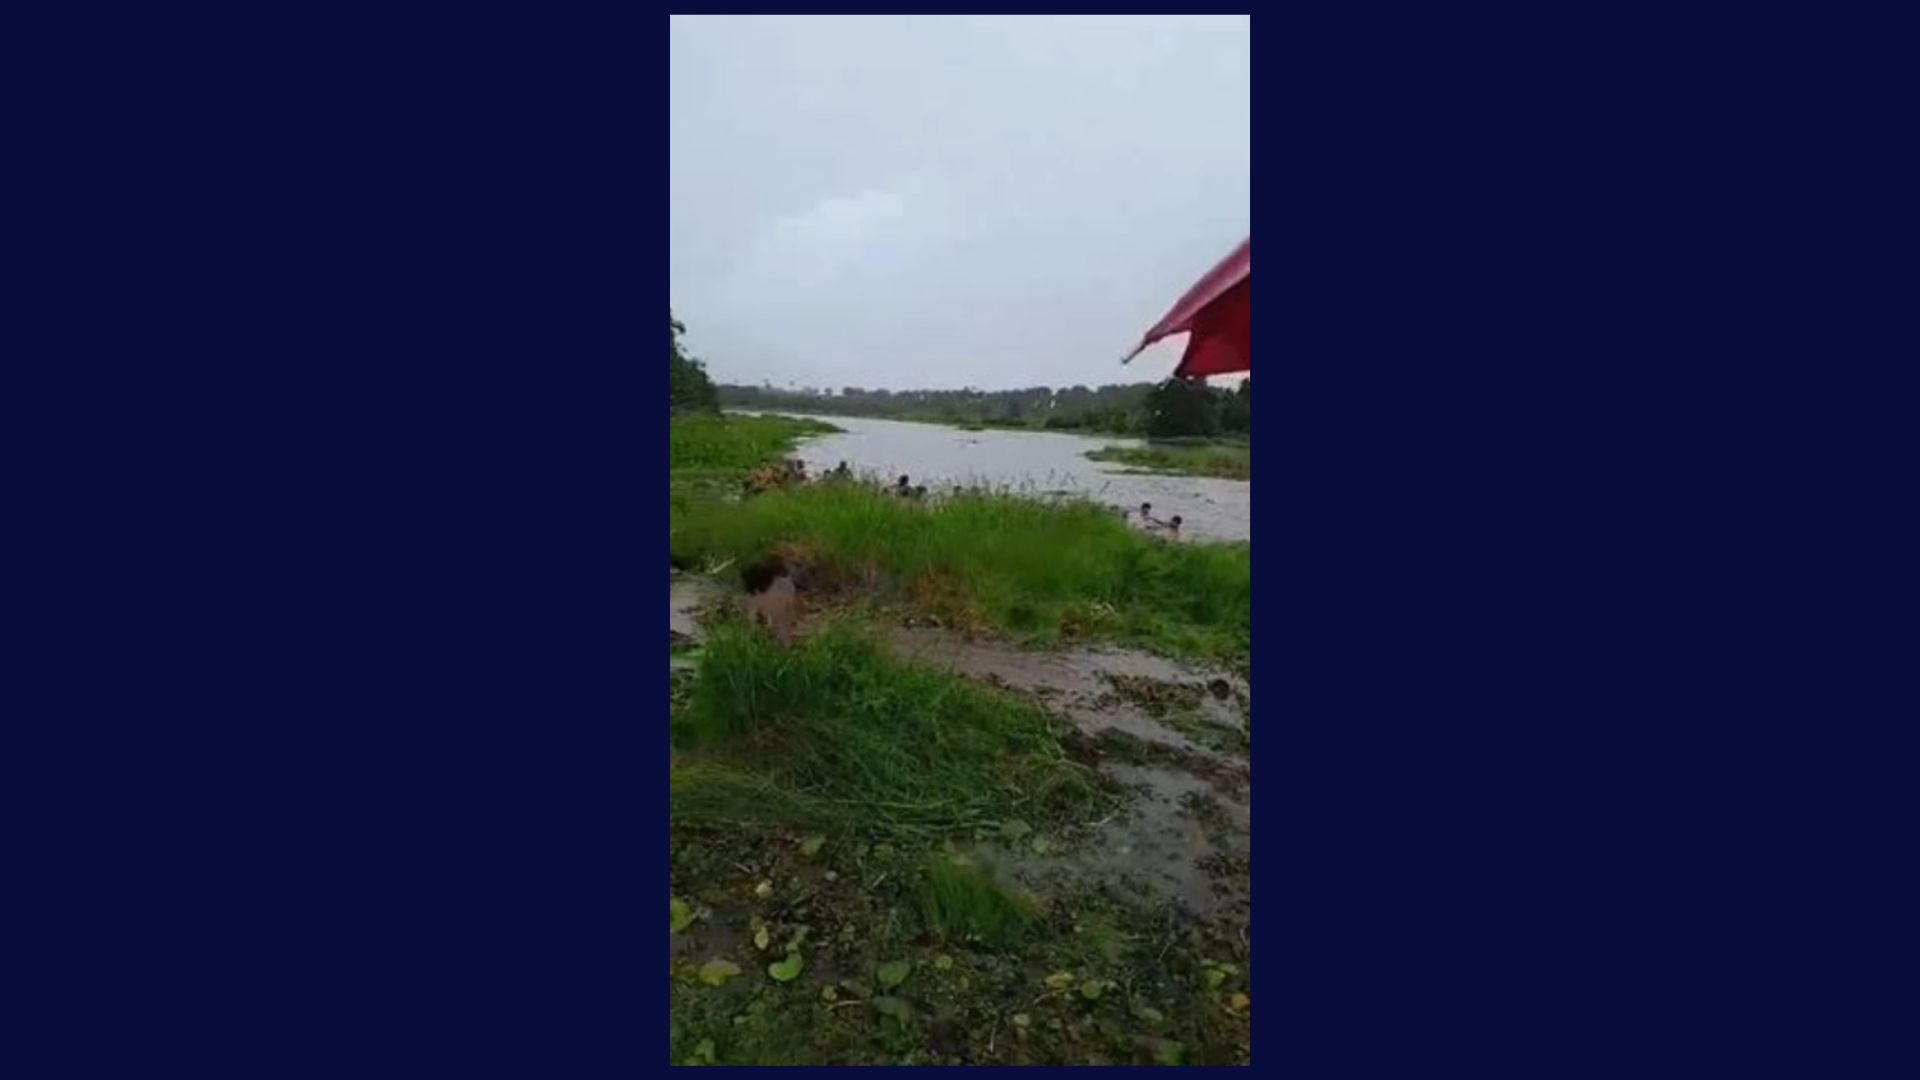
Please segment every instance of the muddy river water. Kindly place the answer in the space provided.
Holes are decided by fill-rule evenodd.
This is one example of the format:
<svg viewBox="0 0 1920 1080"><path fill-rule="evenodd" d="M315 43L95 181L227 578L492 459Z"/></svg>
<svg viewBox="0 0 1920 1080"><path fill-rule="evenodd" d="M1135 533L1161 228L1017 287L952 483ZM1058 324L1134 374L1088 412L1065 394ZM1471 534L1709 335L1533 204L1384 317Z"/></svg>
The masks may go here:
<svg viewBox="0 0 1920 1080"><path fill-rule="evenodd" d="M997 430L970 431L939 425L842 416L819 416L845 432L803 440L795 454L815 475L844 461L857 473L890 480L903 474L932 489L963 485L980 485L1040 495L1078 495L1121 509L1136 509L1143 501L1153 504L1155 517L1182 516L1184 540L1246 540L1250 538L1250 482L1201 477L1129 473L1124 465L1089 460L1083 453L1106 446L1138 446L1141 440L1044 432Z"/></svg>

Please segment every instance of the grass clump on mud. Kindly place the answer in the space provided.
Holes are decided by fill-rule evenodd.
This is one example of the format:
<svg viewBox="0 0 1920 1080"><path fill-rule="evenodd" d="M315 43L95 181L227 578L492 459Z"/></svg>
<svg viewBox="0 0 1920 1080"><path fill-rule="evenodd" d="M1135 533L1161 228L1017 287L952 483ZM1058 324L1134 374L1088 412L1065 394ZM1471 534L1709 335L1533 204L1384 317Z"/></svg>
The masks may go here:
<svg viewBox="0 0 1920 1080"><path fill-rule="evenodd" d="M1026 640L1095 637L1134 641L1172 653L1228 659L1246 655L1250 629L1250 554L1246 544L1169 544L1138 533L1108 509L1087 502L1045 503L998 493L962 492L928 503L899 499L868 484L822 484L768 493L737 505L688 500L673 506L671 546L674 559L688 565L750 560L778 547L798 552L827 580L852 584L885 600L904 602L963 627L990 627Z"/></svg>
<svg viewBox="0 0 1920 1080"><path fill-rule="evenodd" d="M937 857L929 868L920 896L922 914L928 928L941 937L972 937L993 946L1006 947L1019 944L1038 918L1038 911L1031 901L999 884L988 872L962 856Z"/></svg>
<svg viewBox="0 0 1920 1080"><path fill-rule="evenodd" d="M1250 444L1241 442L1215 442L1192 445L1154 443L1143 447L1109 446L1086 452L1084 456L1092 460L1125 464L1146 472L1243 480L1250 480Z"/></svg>
<svg viewBox="0 0 1920 1080"><path fill-rule="evenodd" d="M716 626L701 654L692 687L671 723L676 752L671 779L672 814L679 820L928 832L958 830L1009 816L1055 816L1101 798L1093 774L1067 757L1044 712L1030 703L949 675L895 660L872 638L850 626L828 626L793 649L781 648L760 632L736 623Z"/></svg>

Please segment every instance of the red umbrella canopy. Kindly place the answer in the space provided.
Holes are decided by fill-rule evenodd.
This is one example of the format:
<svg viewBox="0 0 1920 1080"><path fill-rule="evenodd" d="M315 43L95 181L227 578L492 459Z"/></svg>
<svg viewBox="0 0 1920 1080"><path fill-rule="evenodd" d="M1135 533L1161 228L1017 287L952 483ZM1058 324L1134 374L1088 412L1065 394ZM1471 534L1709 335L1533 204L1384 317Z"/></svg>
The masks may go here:
<svg viewBox="0 0 1920 1080"><path fill-rule="evenodd" d="M1149 329L1127 360L1154 343L1177 333L1190 333L1189 345L1173 376L1185 378L1250 371L1250 236L1194 285L1159 322Z"/></svg>

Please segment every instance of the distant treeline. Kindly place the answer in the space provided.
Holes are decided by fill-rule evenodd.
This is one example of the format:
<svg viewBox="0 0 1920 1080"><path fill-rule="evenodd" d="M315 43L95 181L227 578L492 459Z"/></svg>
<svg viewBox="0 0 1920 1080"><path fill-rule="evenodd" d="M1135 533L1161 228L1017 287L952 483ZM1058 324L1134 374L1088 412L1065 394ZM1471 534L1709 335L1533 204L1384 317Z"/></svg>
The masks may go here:
<svg viewBox="0 0 1920 1080"><path fill-rule="evenodd" d="M1250 381L1233 390L1174 380L1163 383L1115 384L1092 388L1081 385L1058 389L1042 386L1013 390L923 390L895 391L844 386L839 392L721 384L717 387L720 404L727 407L926 421L949 424L1087 431L1156 437L1246 435L1249 429Z"/></svg>

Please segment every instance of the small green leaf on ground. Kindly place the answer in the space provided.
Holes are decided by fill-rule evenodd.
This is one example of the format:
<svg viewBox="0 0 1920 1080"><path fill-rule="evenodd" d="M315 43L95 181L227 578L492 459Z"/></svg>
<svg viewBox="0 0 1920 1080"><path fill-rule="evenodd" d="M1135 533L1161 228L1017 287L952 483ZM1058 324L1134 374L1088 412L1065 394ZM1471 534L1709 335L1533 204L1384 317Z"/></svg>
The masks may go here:
<svg viewBox="0 0 1920 1080"><path fill-rule="evenodd" d="M877 974L878 980L883 987L892 988L898 986L907 978L911 971L911 962L904 959L883 964L878 967Z"/></svg>
<svg viewBox="0 0 1920 1080"><path fill-rule="evenodd" d="M1161 1011L1151 1006L1141 1005L1134 1008L1134 1015L1146 1023L1156 1025L1164 1022L1165 1016Z"/></svg>
<svg viewBox="0 0 1920 1080"><path fill-rule="evenodd" d="M1170 1066L1177 1066L1183 1063L1185 1055L1185 1047L1180 1042L1169 1040L1163 1040L1158 1045L1155 1052L1156 1059L1160 1064Z"/></svg>
<svg viewBox="0 0 1920 1080"><path fill-rule="evenodd" d="M782 982L790 982L800 974L804 966L800 953L795 952L789 954L785 960L776 962L769 965L768 972L776 980Z"/></svg>
<svg viewBox="0 0 1920 1080"><path fill-rule="evenodd" d="M1030 1026L1031 1022L1031 1018L1029 1014L1023 1013L1013 1015L1012 1020L1013 1024L1018 1027L1024 1029Z"/></svg>
<svg viewBox="0 0 1920 1080"><path fill-rule="evenodd" d="M801 845L801 851L803 855L810 858L820 851L825 842L825 836L816 834L806 838Z"/></svg>
<svg viewBox="0 0 1920 1080"><path fill-rule="evenodd" d="M1204 976L1206 986L1209 990L1218 989L1225 981L1227 973L1219 968L1208 968Z"/></svg>
<svg viewBox="0 0 1920 1080"><path fill-rule="evenodd" d="M1011 820L1001 823L1000 829L1003 836L1010 841L1017 841L1030 834L1033 830L1027 822L1019 820Z"/></svg>
<svg viewBox="0 0 1920 1080"><path fill-rule="evenodd" d="M883 1015L894 1017L903 1023L911 1019L913 1012L911 1005L902 998L890 996L879 996L874 998L872 1003L877 1011Z"/></svg>
<svg viewBox="0 0 1920 1080"><path fill-rule="evenodd" d="M1049 988L1057 990L1064 989L1073 983L1075 979L1074 973L1070 971L1058 971L1046 977L1045 982Z"/></svg>
<svg viewBox="0 0 1920 1080"><path fill-rule="evenodd" d="M770 934L768 929L763 923L754 930L753 941L756 948L763 951L768 948L770 941Z"/></svg>
<svg viewBox="0 0 1920 1080"><path fill-rule="evenodd" d="M692 1056L693 1061L711 1065L715 1059L715 1047L712 1039L702 1039L695 1047Z"/></svg>
<svg viewBox="0 0 1920 1080"><path fill-rule="evenodd" d="M936 956L933 961L934 967L938 970L945 971L952 967L954 962L952 957L944 952Z"/></svg>
<svg viewBox="0 0 1920 1080"><path fill-rule="evenodd" d="M771 897L773 893L773 885L768 881L763 881L756 886L754 892L757 897L763 899Z"/></svg>
<svg viewBox="0 0 1920 1080"><path fill-rule="evenodd" d="M1031 842L1031 848L1034 854L1043 856L1049 854L1052 849L1052 842L1045 837L1040 837L1036 836Z"/></svg>
<svg viewBox="0 0 1920 1080"><path fill-rule="evenodd" d="M741 973L740 967L731 961L723 959L716 959L703 964L699 970L699 978L709 986L718 986Z"/></svg>
<svg viewBox="0 0 1920 1080"><path fill-rule="evenodd" d="M1104 988L1100 980L1088 979L1081 983L1080 990L1083 997L1093 1001L1101 996Z"/></svg>
<svg viewBox="0 0 1920 1080"><path fill-rule="evenodd" d="M677 898L671 898L671 910L670 933L678 934L693 922L693 914L689 904Z"/></svg>

